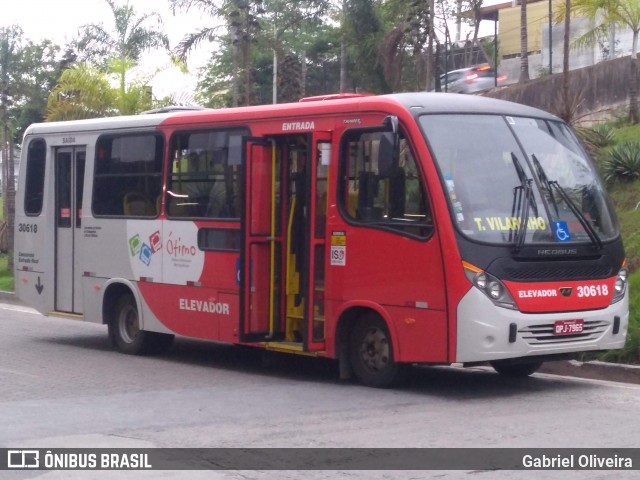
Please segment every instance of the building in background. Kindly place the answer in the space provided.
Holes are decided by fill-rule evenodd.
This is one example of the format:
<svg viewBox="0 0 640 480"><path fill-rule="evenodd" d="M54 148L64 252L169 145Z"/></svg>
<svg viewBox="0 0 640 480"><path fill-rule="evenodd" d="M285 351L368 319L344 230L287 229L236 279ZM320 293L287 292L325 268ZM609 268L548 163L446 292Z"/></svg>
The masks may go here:
<svg viewBox="0 0 640 480"><path fill-rule="evenodd" d="M550 73L558 73L562 71L564 24L552 25L549 31L549 22L550 8L553 14L559 6L564 5L564 0L527 0L527 23L530 79ZM517 82L519 77L521 44L520 39L520 2L514 1L482 7L481 12L483 23L497 22L497 36L499 48L498 59L498 69L501 74L506 75L509 83ZM592 65L604 60L630 55L632 42L632 32L627 29L614 31L608 38L588 47L578 48L572 47L570 55L570 70L576 69ZM571 18L571 36L572 42L594 26L586 18Z"/></svg>

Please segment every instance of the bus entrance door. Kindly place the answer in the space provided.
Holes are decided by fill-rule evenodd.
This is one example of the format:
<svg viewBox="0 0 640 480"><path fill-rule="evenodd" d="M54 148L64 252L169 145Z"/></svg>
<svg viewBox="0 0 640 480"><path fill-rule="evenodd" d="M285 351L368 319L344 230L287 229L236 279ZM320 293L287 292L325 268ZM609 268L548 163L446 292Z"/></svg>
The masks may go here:
<svg viewBox="0 0 640 480"><path fill-rule="evenodd" d="M279 294L278 268L281 262L281 240L276 231L276 189L278 184L276 147L274 143L264 138L247 138L243 139L245 144L243 150L246 155L244 175L245 195L243 222L244 236L241 258L241 295L240 340L250 342L271 340L275 330L275 323L278 316Z"/></svg>
<svg viewBox="0 0 640 480"><path fill-rule="evenodd" d="M83 310L81 285L82 275L82 266L79 260L81 239L82 235L81 223L83 188L86 152L84 147L65 147L56 150L55 159L55 213L56 231L55 254L55 311L81 314Z"/></svg>
<svg viewBox="0 0 640 480"><path fill-rule="evenodd" d="M329 160L331 153L331 137L329 131L278 136L271 139L246 139L245 187L244 238L241 282L242 300L241 329L241 341L268 342L271 349L311 352L325 350L324 293L325 233Z"/></svg>
<svg viewBox="0 0 640 480"><path fill-rule="evenodd" d="M331 134L327 132L315 132L311 134L295 134L278 139L279 155L283 158L282 207L283 215L282 240L284 260L282 282L284 316L280 332L283 342L273 347L308 352L325 350L324 293L325 232L327 204L327 189L329 160L331 149Z"/></svg>
<svg viewBox="0 0 640 480"><path fill-rule="evenodd" d="M308 239L306 243L308 247L308 263L305 269L307 291L306 295L304 349L308 351L320 351L325 349L325 272L326 250L325 245L328 202L329 167L332 148L330 132L314 132L310 148L309 178L307 202L309 206L307 223Z"/></svg>

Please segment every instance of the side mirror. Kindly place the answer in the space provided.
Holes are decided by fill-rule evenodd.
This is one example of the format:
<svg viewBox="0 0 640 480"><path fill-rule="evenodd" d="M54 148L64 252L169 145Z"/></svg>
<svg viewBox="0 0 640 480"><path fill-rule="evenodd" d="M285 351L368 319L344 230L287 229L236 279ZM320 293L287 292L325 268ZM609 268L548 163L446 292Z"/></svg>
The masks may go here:
<svg viewBox="0 0 640 480"><path fill-rule="evenodd" d="M387 127L390 131L397 135L398 134L399 126L399 122L398 117L394 115L391 115L384 118L383 122L383 126Z"/></svg>
<svg viewBox="0 0 640 480"><path fill-rule="evenodd" d="M383 126L389 129L392 135L384 134L382 138L381 148L389 149L389 146L384 145L385 141L390 144L390 151L386 156L390 161L389 163L393 166L397 166L399 158L399 147L400 143L399 132L399 121L397 116L389 115L383 121Z"/></svg>

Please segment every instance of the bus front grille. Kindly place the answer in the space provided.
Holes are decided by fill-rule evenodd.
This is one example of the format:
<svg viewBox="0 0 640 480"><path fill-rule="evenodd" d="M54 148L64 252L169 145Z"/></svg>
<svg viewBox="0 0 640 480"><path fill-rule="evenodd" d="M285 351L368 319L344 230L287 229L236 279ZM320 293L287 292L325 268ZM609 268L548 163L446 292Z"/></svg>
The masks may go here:
<svg viewBox="0 0 640 480"><path fill-rule="evenodd" d="M554 335L554 323L533 325L523 328L518 331L522 338L530 345L559 344L576 342L599 339L606 330L609 324L605 321L599 320L590 320L584 322L584 327L581 333L565 335Z"/></svg>
<svg viewBox="0 0 640 480"><path fill-rule="evenodd" d="M537 281L562 280L573 280L589 278L608 278L613 275L613 271L610 266L600 265L594 265L578 266L575 265L571 266L549 266L543 267L521 266L507 269L505 279L515 281Z"/></svg>

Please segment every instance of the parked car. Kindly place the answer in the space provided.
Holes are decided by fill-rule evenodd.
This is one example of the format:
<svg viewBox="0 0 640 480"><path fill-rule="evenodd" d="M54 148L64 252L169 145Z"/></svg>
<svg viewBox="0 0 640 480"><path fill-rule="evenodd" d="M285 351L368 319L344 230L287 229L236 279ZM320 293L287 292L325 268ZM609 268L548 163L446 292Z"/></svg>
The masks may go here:
<svg viewBox="0 0 640 480"><path fill-rule="evenodd" d="M498 86L505 83L507 77L503 75L497 75L496 70L488 64L484 64L475 66L451 71L441 75L441 92L466 93L473 93L496 87L496 81Z"/></svg>

